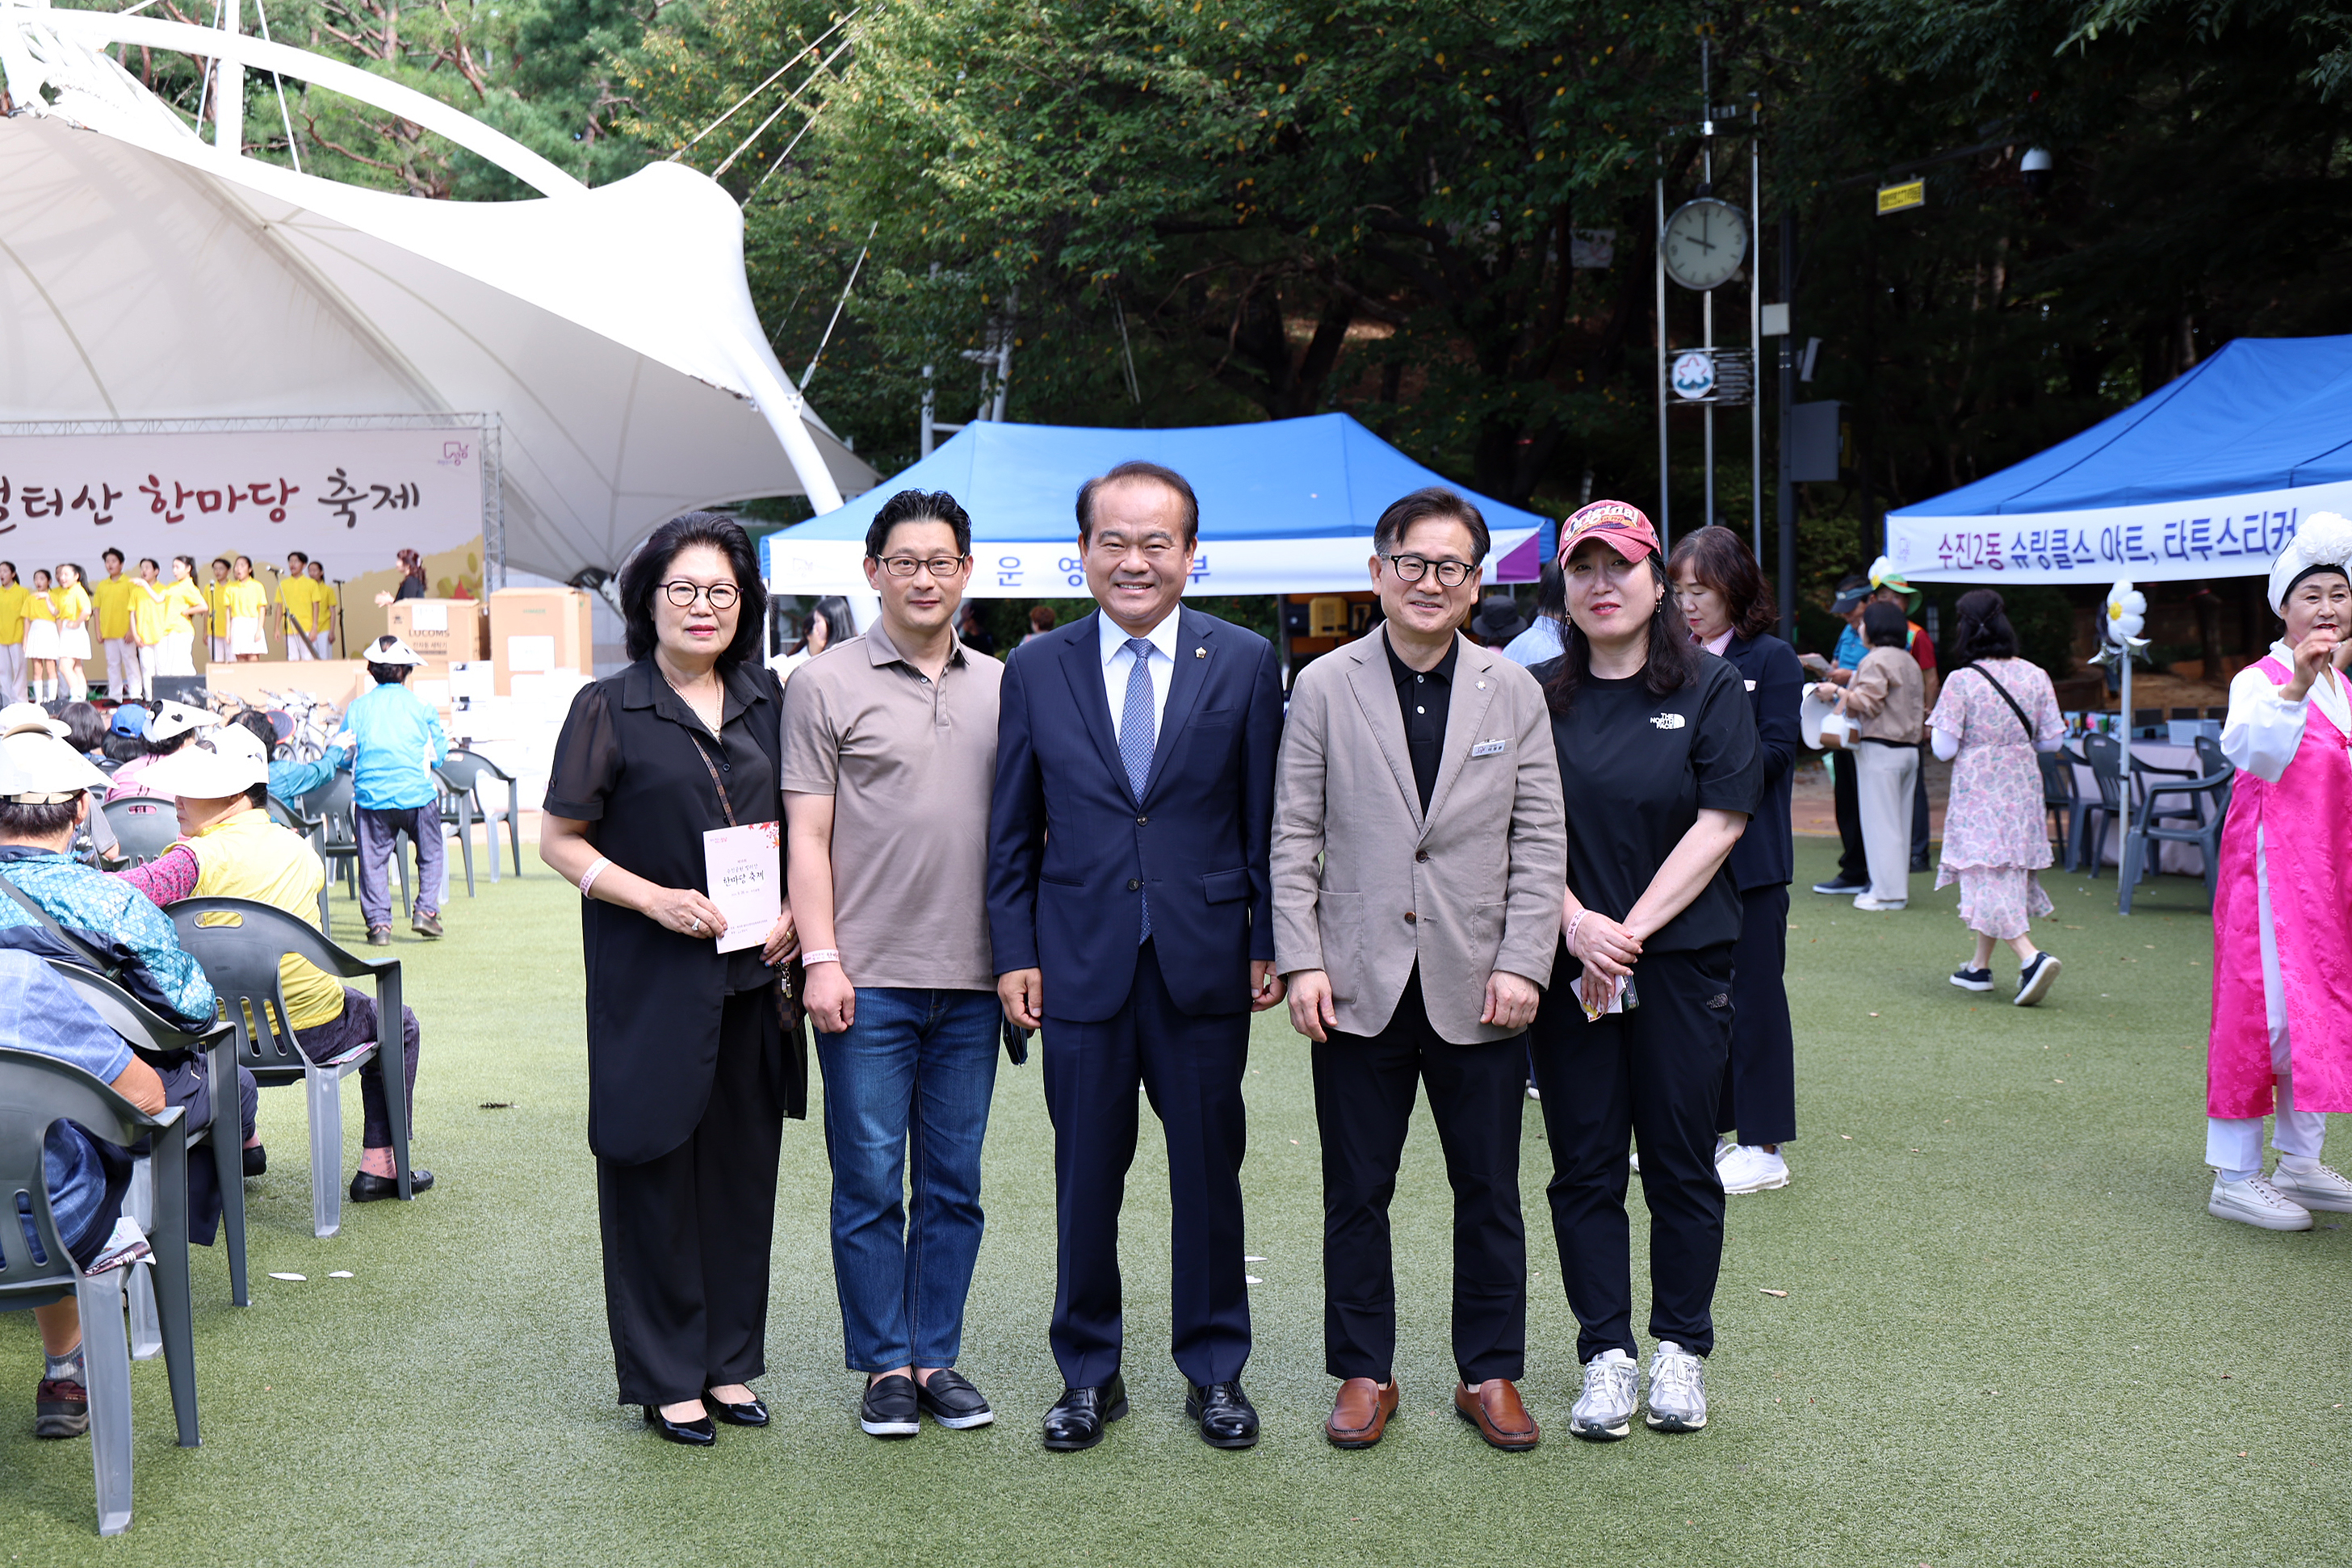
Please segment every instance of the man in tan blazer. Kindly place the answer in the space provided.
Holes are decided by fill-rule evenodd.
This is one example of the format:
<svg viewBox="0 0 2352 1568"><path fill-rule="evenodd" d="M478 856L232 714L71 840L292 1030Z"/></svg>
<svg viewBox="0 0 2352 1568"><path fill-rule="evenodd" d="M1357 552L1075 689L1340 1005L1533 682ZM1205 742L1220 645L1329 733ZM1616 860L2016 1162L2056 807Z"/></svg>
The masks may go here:
<svg viewBox="0 0 2352 1568"><path fill-rule="evenodd" d="M1276 967L1288 982L1292 1023L1310 1039L1324 1169L1327 1372L1342 1380L1326 1435L1338 1447L1370 1447L1396 1407L1394 1289L1387 1215L1418 1084L1425 1082L1455 1196L1453 1342L1459 1371L1454 1408L1498 1448L1527 1449L1540 1435L1515 1390L1524 1362L1527 1264L1517 1184L1527 1029L1550 973L1559 932L1566 851L1560 779L1543 692L1526 668L1457 635L1476 597L1490 534L1475 505L1434 487L1394 502L1378 521L1370 572L1385 617L1382 628L1307 666L1297 678L1279 763L1271 862Z"/></svg>

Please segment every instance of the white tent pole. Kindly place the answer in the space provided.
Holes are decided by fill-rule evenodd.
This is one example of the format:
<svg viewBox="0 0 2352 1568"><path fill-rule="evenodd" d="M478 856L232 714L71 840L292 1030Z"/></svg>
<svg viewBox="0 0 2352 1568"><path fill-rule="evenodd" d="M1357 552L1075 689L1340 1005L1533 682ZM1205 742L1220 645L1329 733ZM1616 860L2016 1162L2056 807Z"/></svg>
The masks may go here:
<svg viewBox="0 0 2352 1568"><path fill-rule="evenodd" d="M236 59L225 58L216 62L217 83L214 96L215 145L233 156L242 153L244 93L244 67ZM220 29L234 36L240 32L240 0L221 0Z"/></svg>

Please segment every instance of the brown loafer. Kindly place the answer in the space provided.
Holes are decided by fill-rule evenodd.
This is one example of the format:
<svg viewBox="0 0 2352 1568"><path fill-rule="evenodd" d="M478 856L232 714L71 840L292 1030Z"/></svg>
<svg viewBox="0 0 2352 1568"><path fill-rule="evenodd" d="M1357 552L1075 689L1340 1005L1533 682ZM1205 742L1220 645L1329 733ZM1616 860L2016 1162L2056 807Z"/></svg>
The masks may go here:
<svg viewBox="0 0 2352 1568"><path fill-rule="evenodd" d="M1398 1410L1399 1388L1393 1378L1384 1386L1362 1376L1343 1381L1337 1395L1333 1411L1325 1426L1326 1436L1333 1447L1344 1449L1370 1448L1381 1440L1388 1421Z"/></svg>
<svg viewBox="0 0 2352 1568"><path fill-rule="evenodd" d="M1464 1384L1458 1383L1454 1396L1457 1415L1475 1425L1485 1440L1496 1448L1514 1452L1532 1449L1539 1442L1539 1427L1526 1410L1511 1380L1488 1378L1475 1395Z"/></svg>

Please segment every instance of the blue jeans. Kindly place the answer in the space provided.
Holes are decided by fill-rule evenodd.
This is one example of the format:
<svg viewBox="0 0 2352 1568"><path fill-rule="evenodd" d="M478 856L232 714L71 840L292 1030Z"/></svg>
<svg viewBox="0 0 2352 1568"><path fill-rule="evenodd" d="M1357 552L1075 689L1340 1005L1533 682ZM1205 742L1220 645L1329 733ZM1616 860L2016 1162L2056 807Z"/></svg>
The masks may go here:
<svg viewBox="0 0 2352 1568"><path fill-rule="evenodd" d="M853 1026L842 1034L815 1033L824 1086L824 1130L834 1176L831 1213L832 1247L850 1369L874 1373L908 1365L935 1369L953 1366L960 1353L963 1311L985 1223L980 1201L981 1161L1001 1037L999 1004L993 992L858 987ZM902 1198L910 1148L912 1216Z"/></svg>

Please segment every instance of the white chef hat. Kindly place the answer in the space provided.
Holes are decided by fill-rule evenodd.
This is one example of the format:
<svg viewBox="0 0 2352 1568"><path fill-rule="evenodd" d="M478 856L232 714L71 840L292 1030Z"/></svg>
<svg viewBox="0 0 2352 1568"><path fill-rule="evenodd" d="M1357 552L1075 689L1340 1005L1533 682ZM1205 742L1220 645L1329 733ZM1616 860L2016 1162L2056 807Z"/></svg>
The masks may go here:
<svg viewBox="0 0 2352 1568"><path fill-rule="evenodd" d="M2284 599L2296 582L2314 570L2333 570L2352 579L2352 521L2336 512L2316 512L2305 519L2274 561L2269 575L2268 592L2271 607L2282 616Z"/></svg>

